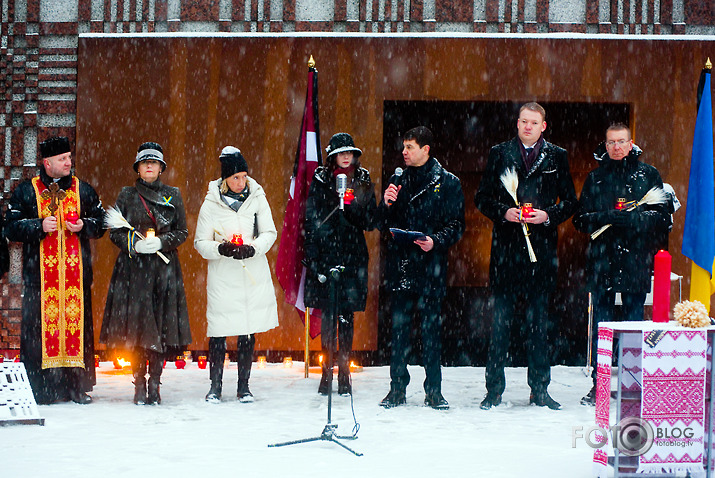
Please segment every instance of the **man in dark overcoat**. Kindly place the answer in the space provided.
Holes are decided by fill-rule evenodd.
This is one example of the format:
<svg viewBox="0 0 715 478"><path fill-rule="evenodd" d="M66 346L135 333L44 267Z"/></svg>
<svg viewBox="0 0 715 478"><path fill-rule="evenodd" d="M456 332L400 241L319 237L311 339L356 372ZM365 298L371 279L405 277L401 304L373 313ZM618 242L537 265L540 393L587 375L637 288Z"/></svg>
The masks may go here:
<svg viewBox="0 0 715 478"><path fill-rule="evenodd" d="M505 387L504 367L509 348L510 330L518 300L524 299L528 334L527 350L528 358L528 383L531 389L530 403L559 410L560 404L551 398L547 390L550 380L550 367L547 338L550 296L555 287L557 271L557 227L574 213L577 201L565 150L546 141L542 133L546 130L545 111L538 103L527 103L521 107L517 123L518 136L491 149L486 170L483 175L475 199L476 207L493 222L490 265L490 283L494 304L494 313L486 372L487 394L480 407L486 410L500 404ZM500 179L510 169L518 176L517 204ZM527 248L526 229L535 256L533 261ZM531 211L521 207L531 203Z"/></svg>
<svg viewBox="0 0 715 478"><path fill-rule="evenodd" d="M90 240L103 236L103 210L99 197L93 188L73 175L69 140L65 137L52 137L40 144L42 159L39 175L18 185L10 199L6 215L5 234L9 240L23 243L23 297L20 357L26 368L30 384L37 402L43 405L67 399L83 404L91 402L91 397L85 393L91 391L96 381L94 362L94 339L91 302L92 268Z"/></svg>
<svg viewBox="0 0 715 478"><path fill-rule="evenodd" d="M448 249L460 239L465 229L463 192L458 178L444 169L430 153L433 142L432 132L423 125L410 130L403 136L403 157L406 167L402 176L393 175L378 208L380 229L384 231L394 228L421 233L417 237L405 238L397 235L388 244L385 271L386 284L391 293L392 334L391 339L392 352L390 369L391 381L390 391L379 405L389 408L406 403L406 388L410 380L407 363L410 347L412 317L415 312L421 325L424 364L426 376L424 387L426 393L425 404L436 409L446 409L449 405L441 393L441 306L446 293L446 279L448 267Z"/></svg>
<svg viewBox="0 0 715 478"><path fill-rule="evenodd" d="M598 322L614 321L615 295L620 292L623 318L630 321L643 320L645 298L650 289L655 255L670 224L669 209L670 198L654 204L641 204L631 209L627 204L631 201L640 201L653 188L663 189L663 181L655 168L640 161L642 150L632 142L630 128L620 123L609 127L606 132L606 141L598 146L594 155L600 166L589 173L581 193L578 209L573 220L576 230L590 234L610 223L608 228L590 241L587 256L587 277L593 305L592 351L596 351ZM585 404L595 404L596 354L591 357L593 388L581 401Z"/></svg>

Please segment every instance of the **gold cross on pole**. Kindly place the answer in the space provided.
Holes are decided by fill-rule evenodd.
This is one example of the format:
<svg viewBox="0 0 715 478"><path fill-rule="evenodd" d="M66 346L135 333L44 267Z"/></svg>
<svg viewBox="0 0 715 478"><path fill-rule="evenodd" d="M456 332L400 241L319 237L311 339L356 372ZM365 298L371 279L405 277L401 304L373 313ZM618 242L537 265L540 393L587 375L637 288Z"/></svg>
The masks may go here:
<svg viewBox="0 0 715 478"><path fill-rule="evenodd" d="M48 207L50 214L54 216L56 211L59 207L59 202L65 198L66 194L64 190L60 189L57 183L53 181L46 190L41 193L41 197L44 199L50 199L50 203Z"/></svg>

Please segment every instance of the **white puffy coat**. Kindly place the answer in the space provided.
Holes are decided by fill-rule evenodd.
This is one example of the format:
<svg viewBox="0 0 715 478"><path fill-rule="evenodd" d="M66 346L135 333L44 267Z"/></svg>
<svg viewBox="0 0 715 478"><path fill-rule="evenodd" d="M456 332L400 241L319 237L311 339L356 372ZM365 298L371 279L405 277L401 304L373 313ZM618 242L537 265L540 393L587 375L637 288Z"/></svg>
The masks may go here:
<svg viewBox="0 0 715 478"><path fill-rule="evenodd" d="M234 211L222 200L219 189L221 179L210 182L207 194L199 213L195 234L194 247L208 262L207 293L207 337L218 337L253 334L269 330L278 326L277 306L274 287L266 255L275 241L277 234L270 208L263 189L256 181L248 176L249 196L238 211ZM255 256L244 260L238 260L220 255L218 251L219 244L225 240L230 241L234 234L241 234L245 245L250 243L255 249ZM257 224L258 235L254 238L254 223Z"/></svg>

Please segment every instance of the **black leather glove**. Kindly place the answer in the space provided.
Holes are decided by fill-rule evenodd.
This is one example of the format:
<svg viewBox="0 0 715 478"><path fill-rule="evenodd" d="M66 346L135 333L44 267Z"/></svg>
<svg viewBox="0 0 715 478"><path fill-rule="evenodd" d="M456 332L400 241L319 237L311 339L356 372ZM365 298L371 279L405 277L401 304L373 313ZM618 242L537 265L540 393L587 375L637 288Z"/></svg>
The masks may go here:
<svg viewBox="0 0 715 478"><path fill-rule="evenodd" d="M218 252L222 255L228 257L234 257L235 251L239 246L230 242L222 242L218 247Z"/></svg>
<svg viewBox="0 0 715 478"><path fill-rule="evenodd" d="M608 223L615 227L627 227L629 224L629 212L621 210L613 210L608 212Z"/></svg>
<svg viewBox="0 0 715 478"><path fill-rule="evenodd" d="M236 249L233 255L234 258L240 260L249 258L255 256L255 250L253 246L247 245L236 246Z"/></svg>

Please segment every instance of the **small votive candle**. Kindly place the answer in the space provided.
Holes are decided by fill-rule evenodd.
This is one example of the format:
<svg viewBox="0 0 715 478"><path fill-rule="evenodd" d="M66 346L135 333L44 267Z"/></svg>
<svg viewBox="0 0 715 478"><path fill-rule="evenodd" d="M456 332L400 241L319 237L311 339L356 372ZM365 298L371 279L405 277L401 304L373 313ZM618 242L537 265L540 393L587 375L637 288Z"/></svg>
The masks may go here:
<svg viewBox="0 0 715 478"><path fill-rule="evenodd" d="M207 365L207 356L203 355L202 355L198 357L198 367L201 369L205 369Z"/></svg>
<svg viewBox="0 0 715 478"><path fill-rule="evenodd" d="M146 238L154 238L155 236L155 230L152 228L148 228L145 235Z"/></svg>
<svg viewBox="0 0 715 478"><path fill-rule="evenodd" d="M291 368L293 365L292 357L284 357L283 362L283 366L286 368Z"/></svg>
<svg viewBox="0 0 715 478"><path fill-rule="evenodd" d="M99 360L99 355L95 354L94 357L95 368L98 368L99 366L100 358Z"/></svg>
<svg viewBox="0 0 715 478"><path fill-rule="evenodd" d="M266 366L267 361L265 356L258 356L257 359L257 366L259 369L263 369L267 367Z"/></svg>
<svg viewBox="0 0 715 478"><path fill-rule="evenodd" d="M235 245L241 245L245 244L243 242L242 235L240 234L233 234L233 236L231 240L231 243Z"/></svg>
<svg viewBox="0 0 715 478"><path fill-rule="evenodd" d="M361 372L363 371L363 367L357 364L353 361L351 361L350 364L350 371L353 373L357 372Z"/></svg>
<svg viewBox="0 0 715 478"><path fill-rule="evenodd" d="M70 209L65 216L66 221L73 224L76 223L79 218L77 211L74 209Z"/></svg>
<svg viewBox="0 0 715 478"><path fill-rule="evenodd" d="M183 355L179 355L181 356L177 356L175 360L175 365L177 369L184 369L186 364L186 362Z"/></svg>

